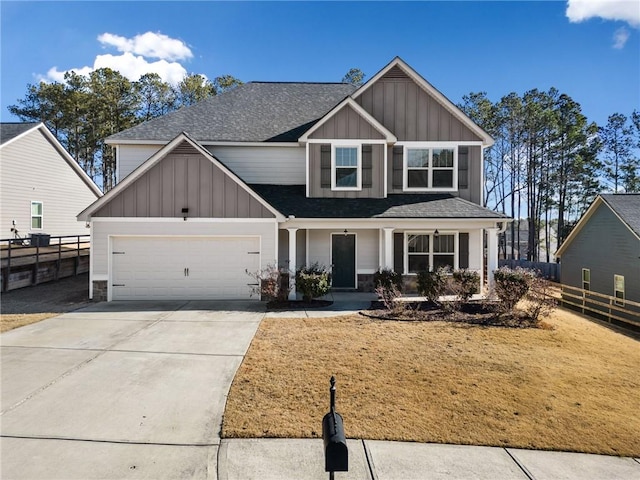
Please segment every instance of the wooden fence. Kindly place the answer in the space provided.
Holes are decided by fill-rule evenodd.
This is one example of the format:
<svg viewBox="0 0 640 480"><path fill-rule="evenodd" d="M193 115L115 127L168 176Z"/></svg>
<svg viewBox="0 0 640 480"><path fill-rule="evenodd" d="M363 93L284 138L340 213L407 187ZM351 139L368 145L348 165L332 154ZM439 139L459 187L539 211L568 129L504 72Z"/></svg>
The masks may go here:
<svg viewBox="0 0 640 480"><path fill-rule="evenodd" d="M5 292L10 290L83 273L89 271L90 235L74 235L72 236L57 236L35 237L36 241L28 239L0 239L1 281L1 290Z"/></svg>
<svg viewBox="0 0 640 480"><path fill-rule="evenodd" d="M558 282L560 281L560 277L561 269L560 264L556 263L538 262L534 262L523 260L499 259L499 267L505 266L512 268L519 267L539 271L542 277L551 280Z"/></svg>
<svg viewBox="0 0 640 480"><path fill-rule="evenodd" d="M623 300L610 296L591 291L565 285L561 285L561 304L570 308L579 310L584 314L605 319L609 322L614 321L637 327L640 327L640 303L628 300Z"/></svg>

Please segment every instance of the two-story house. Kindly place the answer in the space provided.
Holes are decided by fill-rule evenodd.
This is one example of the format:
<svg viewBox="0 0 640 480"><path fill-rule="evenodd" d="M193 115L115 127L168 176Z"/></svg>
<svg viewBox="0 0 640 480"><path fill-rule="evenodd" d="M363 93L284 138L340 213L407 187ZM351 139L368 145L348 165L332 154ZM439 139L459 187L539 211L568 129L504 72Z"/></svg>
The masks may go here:
<svg viewBox="0 0 640 480"><path fill-rule="evenodd" d="M249 83L216 97L141 124L105 139L116 149L119 184L78 216L91 224L91 297L101 299L233 299L250 297L251 280L245 273L278 264L292 270L315 262L332 267L333 288L371 290L374 271L392 267L410 279L419 271L448 265L455 269L466 268L483 273L486 241L487 272L497 269L497 233L509 219L483 207L483 149L493 144L492 138L400 58L396 58L362 86L328 83Z"/></svg>

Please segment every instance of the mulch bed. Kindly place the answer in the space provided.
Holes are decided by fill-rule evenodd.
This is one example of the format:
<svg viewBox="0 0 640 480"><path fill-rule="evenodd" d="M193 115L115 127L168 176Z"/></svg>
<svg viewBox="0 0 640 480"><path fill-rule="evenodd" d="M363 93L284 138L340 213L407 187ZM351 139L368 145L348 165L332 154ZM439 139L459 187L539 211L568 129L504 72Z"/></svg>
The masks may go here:
<svg viewBox="0 0 640 480"><path fill-rule="evenodd" d="M300 310L320 308L327 307L333 304L333 301L323 300L313 300L309 301L299 300L275 301L276 300L267 302L267 311L288 310Z"/></svg>
<svg viewBox="0 0 640 480"><path fill-rule="evenodd" d="M393 321L426 322L444 321L448 322L487 326L497 326L515 328L539 328L545 326L540 322L536 323L524 312L516 310L508 313L498 312L495 304L488 302L469 302L461 305L459 311L447 306L442 306L429 302L398 302L399 306L395 309L391 310L385 308L381 301L373 301L370 310L359 312L364 316L376 319Z"/></svg>

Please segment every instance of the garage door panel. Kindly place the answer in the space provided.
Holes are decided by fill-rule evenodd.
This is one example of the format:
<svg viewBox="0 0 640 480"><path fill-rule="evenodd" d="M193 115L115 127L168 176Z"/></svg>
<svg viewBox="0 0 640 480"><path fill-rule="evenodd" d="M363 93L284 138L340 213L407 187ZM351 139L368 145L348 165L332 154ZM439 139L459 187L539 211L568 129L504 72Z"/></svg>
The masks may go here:
<svg viewBox="0 0 640 480"><path fill-rule="evenodd" d="M113 300L136 299L156 300L165 299L249 299L251 292L251 278L246 274L246 270L257 271L260 267L260 237L203 237L191 238L169 237L120 237L113 240L113 251L123 253L114 254L112 261L112 296Z"/></svg>

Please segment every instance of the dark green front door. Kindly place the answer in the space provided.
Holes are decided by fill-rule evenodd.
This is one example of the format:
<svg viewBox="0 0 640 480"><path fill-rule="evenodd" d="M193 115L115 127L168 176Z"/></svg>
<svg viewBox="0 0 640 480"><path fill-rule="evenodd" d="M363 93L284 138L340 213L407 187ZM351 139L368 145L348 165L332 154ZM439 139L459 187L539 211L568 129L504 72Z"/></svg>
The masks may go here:
<svg viewBox="0 0 640 480"><path fill-rule="evenodd" d="M332 286L335 288L356 288L356 257L355 252L356 242L356 238L355 234L338 234L332 236L332 263L333 267L332 274Z"/></svg>

